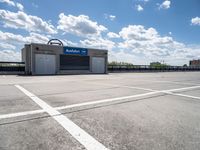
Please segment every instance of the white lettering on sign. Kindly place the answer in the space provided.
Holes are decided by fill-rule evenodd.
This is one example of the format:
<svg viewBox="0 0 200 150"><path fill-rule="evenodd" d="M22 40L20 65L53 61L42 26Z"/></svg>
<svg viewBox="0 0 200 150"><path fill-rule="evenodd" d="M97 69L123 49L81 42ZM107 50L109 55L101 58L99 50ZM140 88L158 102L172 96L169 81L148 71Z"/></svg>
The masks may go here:
<svg viewBox="0 0 200 150"><path fill-rule="evenodd" d="M71 53L80 53L80 50L72 49L71 50L67 49L64 51Z"/></svg>
<svg viewBox="0 0 200 150"><path fill-rule="evenodd" d="M65 47L64 48L64 54L76 54L83 55L87 55L87 49L79 48Z"/></svg>

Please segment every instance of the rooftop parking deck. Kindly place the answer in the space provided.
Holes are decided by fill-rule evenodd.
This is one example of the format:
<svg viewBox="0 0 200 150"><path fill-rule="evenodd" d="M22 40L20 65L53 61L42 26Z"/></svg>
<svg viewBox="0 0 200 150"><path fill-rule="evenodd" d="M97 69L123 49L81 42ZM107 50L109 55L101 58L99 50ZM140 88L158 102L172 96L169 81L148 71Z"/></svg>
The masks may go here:
<svg viewBox="0 0 200 150"><path fill-rule="evenodd" d="M131 150L135 149L142 150L146 150L157 149L161 150L176 149L186 149L195 150L200 149L200 72L164 72L160 73L116 73L105 75L76 75L54 76L24 76L4 75L0 76L0 149L5 150L28 150L42 149L55 150L53 149L66 150L86 149L93 150L103 149L124 150Z"/></svg>

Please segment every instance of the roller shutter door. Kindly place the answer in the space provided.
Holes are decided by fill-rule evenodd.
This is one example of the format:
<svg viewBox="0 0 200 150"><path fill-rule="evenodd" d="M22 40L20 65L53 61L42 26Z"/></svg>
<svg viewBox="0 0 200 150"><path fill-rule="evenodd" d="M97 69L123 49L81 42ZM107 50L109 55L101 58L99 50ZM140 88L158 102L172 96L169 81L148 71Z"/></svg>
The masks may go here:
<svg viewBox="0 0 200 150"><path fill-rule="evenodd" d="M56 62L55 55L41 54L35 54L35 73L38 74L55 74L56 72Z"/></svg>
<svg viewBox="0 0 200 150"><path fill-rule="evenodd" d="M105 73L105 58L103 57L92 57L92 72L95 73Z"/></svg>

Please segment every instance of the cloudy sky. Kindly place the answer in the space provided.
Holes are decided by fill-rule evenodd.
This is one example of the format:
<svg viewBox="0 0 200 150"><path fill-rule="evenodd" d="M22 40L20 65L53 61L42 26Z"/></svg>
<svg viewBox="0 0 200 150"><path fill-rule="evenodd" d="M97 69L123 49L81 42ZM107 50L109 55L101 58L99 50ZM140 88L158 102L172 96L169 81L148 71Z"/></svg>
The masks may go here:
<svg viewBox="0 0 200 150"><path fill-rule="evenodd" d="M21 55L20 51L24 44L32 42L37 43L47 43L50 38L57 38L63 41L64 45L71 46L98 48L109 50L109 61L119 61L130 62L134 64L148 64L153 61L163 61L168 64L175 65L179 65L188 64L189 59L200 59L200 0L58 0L0 0L0 61L21 61Z"/></svg>

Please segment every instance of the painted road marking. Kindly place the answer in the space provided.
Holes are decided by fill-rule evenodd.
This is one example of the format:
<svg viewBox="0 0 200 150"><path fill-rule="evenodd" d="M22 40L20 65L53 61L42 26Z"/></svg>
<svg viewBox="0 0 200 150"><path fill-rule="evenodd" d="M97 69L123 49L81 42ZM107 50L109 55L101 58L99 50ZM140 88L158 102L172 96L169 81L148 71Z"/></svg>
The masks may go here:
<svg viewBox="0 0 200 150"><path fill-rule="evenodd" d="M155 90L147 88L137 87L133 86L121 85L115 84L111 84L97 83L92 83L90 84L103 85L112 86L116 87L116 86L118 87L122 87L134 89L138 89L141 90L139 89L153 92L158 92L158 91L162 93L167 93L168 91L168 94L172 94L169 92L175 92L187 90L192 89L200 88L200 85L196 86L193 86L181 88L172 89L166 90Z"/></svg>
<svg viewBox="0 0 200 150"><path fill-rule="evenodd" d="M156 90L146 88L131 86L124 85L112 84L98 83L89 82L91 83L89 84L102 85L116 87L122 87L134 89L148 91L155 92Z"/></svg>
<svg viewBox="0 0 200 150"><path fill-rule="evenodd" d="M69 109L67 110L72 112L72 111L84 109L84 107L86 108L90 107L89 108L93 107L102 106L102 104L107 103L111 103L109 104L120 102L125 99L134 98L151 95L158 93L164 93L177 96L186 97L196 99L200 99L200 97L198 97L187 95L173 93L171 92L177 91L189 89L192 89L199 88L200 86L189 87L176 89L166 90L161 91L150 89L142 88L138 87L126 86L122 86L122 87L138 89L143 89L152 92L141 94L133 95L121 97L106 99L89 102L87 102L76 104L62 106L58 107L54 107L54 109L59 110ZM0 119L4 119L17 117L29 115L42 113L46 111L44 110L36 110L32 111L28 111L15 113L5 114L0 115ZM105 84L108 85L110 84ZM117 85L113 85L116 86L117 86ZM120 85L118 85L119 86L120 88ZM129 101L131 100L126 100ZM125 102L127 101L122 101Z"/></svg>
<svg viewBox="0 0 200 150"><path fill-rule="evenodd" d="M173 89L167 90L162 90L158 91L160 90L156 90L145 88L136 87L132 86L120 85L113 84L115 85L111 84L113 85L107 84L101 84L100 82L100 85L106 85L115 86L128 88L135 89L139 89L148 91L155 92L165 93L171 95L185 97L195 99L200 99L200 97L193 96L189 95L174 93L171 92L185 91L183 90L193 89L200 88L200 86L196 86L188 87Z"/></svg>
<svg viewBox="0 0 200 150"><path fill-rule="evenodd" d="M0 115L0 119L5 119L17 117L22 116L30 115L37 114L45 112L46 111L42 109L40 110L26 111L23 112L13 113Z"/></svg>
<svg viewBox="0 0 200 150"><path fill-rule="evenodd" d="M110 103L118 101L116 102L120 102L119 101L127 99L140 97L145 96L156 94L161 92L157 91L153 91L155 92L152 92L141 94L127 96L114 98L105 99L96 101L82 103L70 105L58 107L54 107L58 110L67 109L77 107L92 105L93 105L97 106L95 104L107 103L112 102ZM122 101L125 102L127 101ZM129 99L128 101L130 101Z"/></svg>
<svg viewBox="0 0 200 150"><path fill-rule="evenodd" d="M54 108L49 105L41 99L36 96L30 92L19 85L15 85L18 89L22 91L23 93L29 97L44 110L61 125L78 141L88 150L108 150L104 145L99 142L86 132L70 120L65 116L63 115Z"/></svg>
<svg viewBox="0 0 200 150"><path fill-rule="evenodd" d="M116 87L117 86L118 87L122 87L134 89L144 90L154 92L152 91L160 91L156 90L155 90L147 88L138 87L125 85L113 84L109 84L105 83L107 84L103 83L91 83L89 84L104 85ZM166 92L165 91L169 92L173 92L185 90L191 89L200 88L200 85L196 85L194 86L187 87L174 89L164 90L160 90L161 93L162 92Z"/></svg>
<svg viewBox="0 0 200 150"><path fill-rule="evenodd" d="M175 89L165 90L164 91L170 92L174 92L187 90L192 89L200 88L200 86L192 86L190 87L179 88Z"/></svg>
<svg viewBox="0 0 200 150"><path fill-rule="evenodd" d="M163 83L161 82L166 83L171 83L183 85L200 85L200 84L190 83L183 82L171 81L154 81L152 82L156 82L160 83L158 82Z"/></svg>
<svg viewBox="0 0 200 150"><path fill-rule="evenodd" d="M182 94L174 93L169 92L169 94L177 96L185 97L189 98L196 99L200 100L200 97L193 96L189 95Z"/></svg>
<svg viewBox="0 0 200 150"><path fill-rule="evenodd" d="M161 80L163 81L149 80L136 80L139 81L145 81L149 82L162 83L170 83L184 85L200 85L200 84L192 83L183 82L182 80L182 82L174 81L169 81Z"/></svg>
<svg viewBox="0 0 200 150"><path fill-rule="evenodd" d="M182 91L192 89L200 88L200 86L196 86L188 87L180 88L165 90L156 90L145 88L136 87L132 86L121 85L111 84L113 85L109 84L101 84L100 82L100 85L115 86L128 88L135 89L140 89L148 91L155 92L165 93L171 95L185 97L195 99L200 99L200 97L193 96L189 95L174 93L171 92L175 92ZM97 84L96 82L95 84Z"/></svg>
<svg viewBox="0 0 200 150"><path fill-rule="evenodd" d="M92 105L96 107L97 107L98 104L109 102L122 100L130 98L134 98L150 95L155 94L160 92L155 91L157 92L151 92L142 94L134 95L127 96L114 98L99 100L90 102L86 102L77 104L68 105L57 107L53 107L57 110L70 109L68 110L75 111L72 109L75 109L79 107L84 107ZM32 111L29 111L14 113L0 115L0 119L3 119L10 118L23 116L31 114L37 114L45 112L45 110L36 110Z"/></svg>
<svg viewBox="0 0 200 150"><path fill-rule="evenodd" d="M194 83L190 83L182 81L171 81L161 80L163 81L159 80L154 80L150 79L152 80L137 79L137 81L145 81L149 82L162 83L171 83L183 85L200 85L200 83L198 84ZM136 78L130 78L126 77L126 79L133 79L133 80ZM118 78L123 80L125 78L120 78L120 77ZM190 81L192 81L191 79Z"/></svg>

